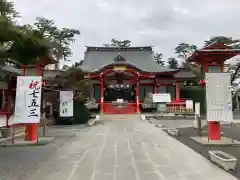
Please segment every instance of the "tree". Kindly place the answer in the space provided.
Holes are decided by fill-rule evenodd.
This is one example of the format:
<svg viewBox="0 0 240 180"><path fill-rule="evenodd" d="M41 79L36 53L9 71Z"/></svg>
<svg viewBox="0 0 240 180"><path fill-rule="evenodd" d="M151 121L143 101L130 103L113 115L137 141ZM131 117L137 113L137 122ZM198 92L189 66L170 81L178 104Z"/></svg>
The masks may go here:
<svg viewBox="0 0 240 180"><path fill-rule="evenodd" d="M106 47L121 47L119 48L124 47L130 47L131 45L131 41L129 40L117 40L113 38L110 42L109 44L102 44Z"/></svg>
<svg viewBox="0 0 240 180"><path fill-rule="evenodd" d="M164 66L164 61L162 60L163 58L163 54L159 53L155 53L153 58L154 58L155 61L158 65L163 66Z"/></svg>
<svg viewBox="0 0 240 180"><path fill-rule="evenodd" d="M174 69L178 68L179 64L178 66L178 62L175 58L172 57L168 58L168 59L167 63L169 68Z"/></svg>
<svg viewBox="0 0 240 180"><path fill-rule="evenodd" d="M221 36L213 36L215 37L211 37L209 40L205 41L205 46L207 46L214 43L223 43L227 45L235 44L236 43L240 42L239 40L236 40L231 37Z"/></svg>
<svg viewBox="0 0 240 180"><path fill-rule="evenodd" d="M40 58L42 57L49 56L51 47L47 44L47 41L43 38L42 38L40 33L38 32L40 31L32 30L21 29L17 30L21 33L21 36L17 37L16 38L11 41L13 41L11 46L8 51L9 57L10 58L17 61L20 65L24 64L26 65L39 63Z"/></svg>
<svg viewBox="0 0 240 180"><path fill-rule="evenodd" d="M175 53L177 54L179 58L182 58L185 62L189 56L194 52L196 51L197 47L195 45L191 45L184 43L180 43L175 49Z"/></svg>
<svg viewBox="0 0 240 180"><path fill-rule="evenodd" d="M66 61L68 61L72 54L72 52L70 48L71 45L75 40L76 35L80 35L80 31L76 29L64 28L60 29L56 27L53 20L49 20L43 17L37 17L36 20L37 20L34 24L34 25L40 32L44 38L47 38L52 46L52 52L54 55L57 61L59 62L60 59L62 59ZM58 64L56 64L55 68L58 69Z"/></svg>
<svg viewBox="0 0 240 180"><path fill-rule="evenodd" d="M14 19L18 17L19 17L19 12L16 11L14 5L14 3L10 1L6 0L0 0L0 14L1 16L6 18L10 21L13 22Z"/></svg>
<svg viewBox="0 0 240 180"><path fill-rule="evenodd" d="M90 80L88 80L84 79L84 73L81 69L73 67L70 67L65 71L53 78L48 79L47 84L48 82L47 86L51 89L56 91L65 90L69 90L74 91L74 99L80 102L83 102L90 98L92 94L92 84ZM53 99L51 99L55 102L59 100L58 97L53 97Z"/></svg>
<svg viewBox="0 0 240 180"><path fill-rule="evenodd" d="M1 12L0 21L0 37L1 51L0 53L1 63L12 63L20 65L23 64L27 64L32 63L32 60L37 60L37 57L47 53L48 49L48 48L37 36L37 32L35 31L31 31L31 32L26 29L22 27L18 27L14 22L15 18L19 16L19 14L14 8L14 4L11 2L4 0L0 0L1 9L0 14Z"/></svg>
<svg viewBox="0 0 240 180"><path fill-rule="evenodd" d="M39 59L39 57L46 56L53 54L57 60L63 59L68 60L72 53L70 47L71 43L75 41L75 35L81 34L78 30L65 28L60 29L55 26L53 21L42 17L38 17L36 22L32 25L26 24L28 25L18 26L13 22L14 18L20 14L15 11L13 3L9 1L5 0L0 0L0 14L1 12L0 21L0 42L1 46L0 55L2 61L14 60L19 62L21 64L32 64L36 63Z"/></svg>

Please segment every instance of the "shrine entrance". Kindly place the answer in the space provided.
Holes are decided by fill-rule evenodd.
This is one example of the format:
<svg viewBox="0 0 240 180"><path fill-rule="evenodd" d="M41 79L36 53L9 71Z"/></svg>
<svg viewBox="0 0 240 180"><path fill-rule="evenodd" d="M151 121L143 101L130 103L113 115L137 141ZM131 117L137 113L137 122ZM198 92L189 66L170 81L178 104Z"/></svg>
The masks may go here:
<svg viewBox="0 0 240 180"><path fill-rule="evenodd" d="M137 75L132 72L128 72L127 70L114 70L116 71L111 71L107 73L105 73L104 84L104 101L103 112L107 114L130 114L135 113L137 112L137 108L136 101L137 103L136 92L136 80L137 80L136 76Z"/></svg>
<svg viewBox="0 0 240 180"><path fill-rule="evenodd" d="M136 93L134 87L134 85L118 84L114 85L109 85L105 88L104 95L104 100L108 102L120 100L127 101L133 103L136 101Z"/></svg>

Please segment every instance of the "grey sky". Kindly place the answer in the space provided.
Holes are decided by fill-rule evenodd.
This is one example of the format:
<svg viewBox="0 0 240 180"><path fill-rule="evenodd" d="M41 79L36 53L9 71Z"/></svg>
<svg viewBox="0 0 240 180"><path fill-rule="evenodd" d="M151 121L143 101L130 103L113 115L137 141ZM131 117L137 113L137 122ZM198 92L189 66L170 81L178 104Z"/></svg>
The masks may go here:
<svg viewBox="0 0 240 180"><path fill-rule="evenodd" d="M57 0L15 0L17 10L20 11L22 16L21 23L32 23L37 16L42 16L54 20L59 27L77 28L81 31L81 35L72 46L73 54L73 61L82 60L86 46L94 45L99 46L110 41L111 38L121 39L119 40L127 39L131 40L133 45L139 46L144 45L154 45L154 50L164 54L165 59L174 55L174 49L179 43L184 42L196 45L200 47L203 45L203 42L212 36L218 35L231 36L235 38L240 38L240 0L146 0L69 0L65 1Z"/></svg>

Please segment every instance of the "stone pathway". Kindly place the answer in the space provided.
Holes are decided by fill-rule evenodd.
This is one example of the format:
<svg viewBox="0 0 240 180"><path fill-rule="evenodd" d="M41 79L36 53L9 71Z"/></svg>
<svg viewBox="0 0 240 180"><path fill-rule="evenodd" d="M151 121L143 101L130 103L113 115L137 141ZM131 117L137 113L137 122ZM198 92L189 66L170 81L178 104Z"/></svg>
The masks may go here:
<svg viewBox="0 0 240 180"><path fill-rule="evenodd" d="M80 134L63 146L49 159L46 162L42 163L34 170L27 172L23 180L51 180L55 179L60 180L194 180L235 180L237 179L214 165L207 160L176 140L167 135L160 129L151 124L146 121L134 120L117 120L113 121L105 121L93 127L88 131Z"/></svg>

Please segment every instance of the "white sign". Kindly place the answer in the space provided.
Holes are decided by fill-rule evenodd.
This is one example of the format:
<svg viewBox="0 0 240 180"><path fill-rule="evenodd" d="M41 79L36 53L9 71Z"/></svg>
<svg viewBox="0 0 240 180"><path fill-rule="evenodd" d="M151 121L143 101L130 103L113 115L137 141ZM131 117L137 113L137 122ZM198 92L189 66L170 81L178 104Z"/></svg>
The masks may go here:
<svg viewBox="0 0 240 180"><path fill-rule="evenodd" d="M230 73L206 73L206 96L207 116L207 120L210 121L233 121L232 102L232 97L230 85L231 75Z"/></svg>
<svg viewBox="0 0 240 180"><path fill-rule="evenodd" d="M69 117L73 116L73 91L60 91L60 117Z"/></svg>
<svg viewBox="0 0 240 180"><path fill-rule="evenodd" d="M186 100L186 109L193 109L193 101L191 100Z"/></svg>
<svg viewBox="0 0 240 180"><path fill-rule="evenodd" d="M18 76L17 79L17 86L16 93L15 108L13 120L12 124L35 123L39 123L40 121L41 114L40 110L41 106L41 101L42 81L42 77L40 76Z"/></svg>
<svg viewBox="0 0 240 180"><path fill-rule="evenodd" d="M123 103L125 101L122 99L117 99L117 103Z"/></svg>
<svg viewBox="0 0 240 180"><path fill-rule="evenodd" d="M197 128L198 122L198 117L200 117L200 102L195 102L195 116L194 123L194 127Z"/></svg>
<svg viewBox="0 0 240 180"><path fill-rule="evenodd" d="M153 102L158 103L166 103L171 102L171 95L166 93L160 93L156 94L153 94Z"/></svg>
<svg viewBox="0 0 240 180"><path fill-rule="evenodd" d="M200 102L195 102L195 115L198 115L199 117L200 113Z"/></svg>

